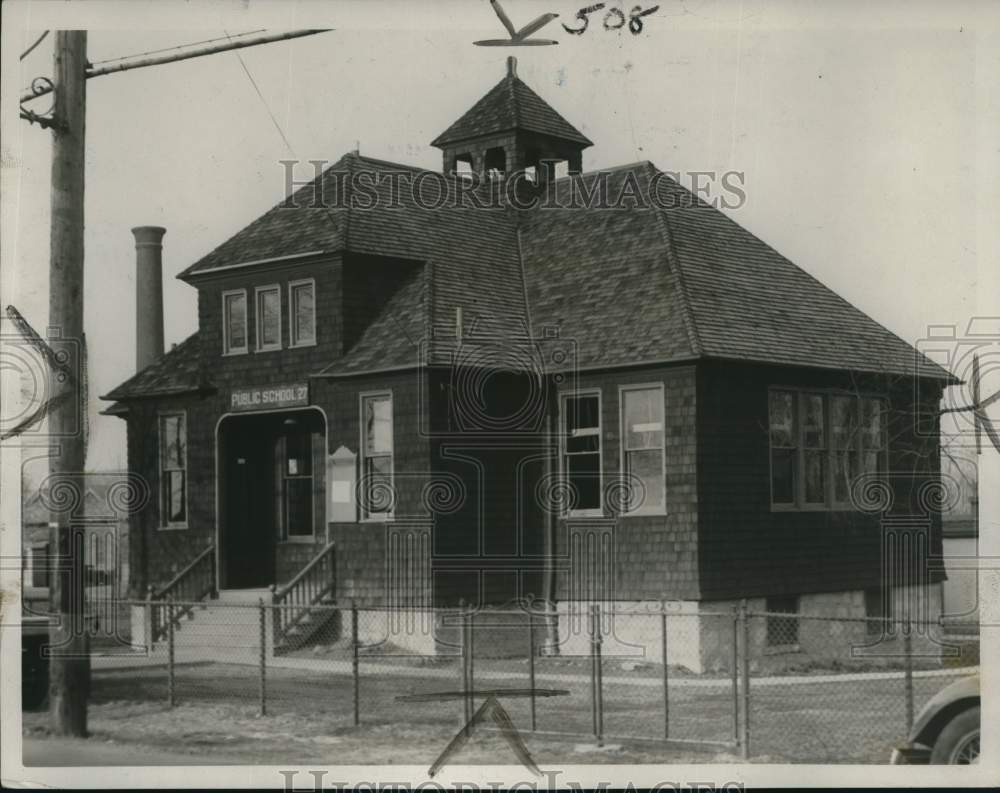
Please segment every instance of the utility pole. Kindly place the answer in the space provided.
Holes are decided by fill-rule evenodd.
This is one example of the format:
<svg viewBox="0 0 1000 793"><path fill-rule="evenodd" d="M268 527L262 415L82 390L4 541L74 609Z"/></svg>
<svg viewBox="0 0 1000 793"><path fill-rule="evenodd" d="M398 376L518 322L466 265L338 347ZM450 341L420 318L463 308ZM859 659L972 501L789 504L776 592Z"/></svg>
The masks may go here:
<svg viewBox="0 0 1000 793"><path fill-rule="evenodd" d="M55 33L54 63L53 154L51 174L51 223L49 327L58 329L65 351L72 357L66 361L71 371L83 373L84 214L86 70L87 31L59 31ZM50 548L54 549L59 564L50 579L50 600L56 620L51 630L50 697L51 728L55 734L86 737L90 668L88 632L82 622L84 614L83 544L74 540L73 509L53 510L50 517ZM85 458L83 378L51 376L50 391L57 406L49 415L49 430L58 445L57 455L50 457L50 480L69 490L74 497L71 503L82 505Z"/></svg>
<svg viewBox="0 0 1000 793"><path fill-rule="evenodd" d="M49 327L57 330L61 347L70 356L58 366L78 376L69 377L54 371L50 377L49 432L58 451L50 458L50 481L60 488L60 494L70 494L71 509L51 509L49 522L50 546L55 562L50 577L50 609L55 619L50 630L50 722L55 735L87 736L87 706L90 684L89 636L86 621L82 529L73 529L74 508L82 507L86 457L84 384L85 344L83 327L86 82L90 78L326 32L318 28L266 34L252 38L228 37L226 42L152 58L125 58L119 63L95 70L87 61L87 31L60 30L55 33L53 79L32 81L32 90L21 96L21 118L53 130L53 155L51 175L51 223ZM24 103L51 93L54 97L51 118L27 110ZM66 502L60 498L53 498L56 507Z"/></svg>

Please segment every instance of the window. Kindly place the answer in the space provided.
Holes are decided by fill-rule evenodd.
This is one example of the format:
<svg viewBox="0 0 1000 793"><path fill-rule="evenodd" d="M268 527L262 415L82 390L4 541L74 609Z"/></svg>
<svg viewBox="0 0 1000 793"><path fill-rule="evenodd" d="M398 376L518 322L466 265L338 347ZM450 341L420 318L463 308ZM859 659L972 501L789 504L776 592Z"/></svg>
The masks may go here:
<svg viewBox="0 0 1000 793"><path fill-rule="evenodd" d="M276 350L281 348L281 304L280 287L276 285L256 288L256 342L258 351Z"/></svg>
<svg viewBox="0 0 1000 793"><path fill-rule="evenodd" d="M361 423L362 427L361 448L362 481L361 504L362 519L391 519L394 507L393 470L393 423L391 394L361 395Z"/></svg>
<svg viewBox="0 0 1000 793"><path fill-rule="evenodd" d="M843 504L849 502L851 485L858 473L858 460L855 451L858 437L856 400L852 397L840 396L830 396L830 412L832 455L833 499L835 503Z"/></svg>
<svg viewBox="0 0 1000 793"><path fill-rule="evenodd" d="M291 347L314 345L316 340L315 321L315 285L312 279L300 281L294 281L289 284L289 301L290 343Z"/></svg>
<svg viewBox="0 0 1000 793"><path fill-rule="evenodd" d="M860 473L884 474L886 467L886 449L884 419L885 402L881 399L822 392L802 392L789 389L773 389L769 396L769 425L772 504L777 507L816 509L847 506L850 502L852 484Z"/></svg>
<svg viewBox="0 0 1000 793"><path fill-rule="evenodd" d="M860 399L861 413L860 435L861 457L861 472L867 474L881 475L885 473L885 447L884 406L883 400L871 399Z"/></svg>
<svg viewBox="0 0 1000 793"><path fill-rule="evenodd" d="M473 162L471 154L460 154L455 156L455 174L465 180L471 180L473 177Z"/></svg>
<svg viewBox="0 0 1000 793"><path fill-rule="evenodd" d="M245 290L223 291L223 351L225 355L238 354L248 353L247 322L247 299Z"/></svg>
<svg viewBox="0 0 1000 793"><path fill-rule="evenodd" d="M772 502L779 504L794 504L796 500L797 482L797 451L798 441L796 427L795 395L791 392L773 391L770 396L771 475L772 479Z"/></svg>
<svg viewBox="0 0 1000 793"><path fill-rule="evenodd" d="M766 643L768 647L776 647L797 645L799 640L799 620L793 616L786 617L776 616L782 614L797 615L799 611L799 602L798 597L792 596L766 598L765 609L768 613L766 620Z"/></svg>
<svg viewBox="0 0 1000 793"><path fill-rule="evenodd" d="M187 519L186 503L187 499L186 476L187 457L186 452L186 415L182 413L162 414L159 418L160 520L161 528L177 528L186 527Z"/></svg>
<svg viewBox="0 0 1000 793"><path fill-rule="evenodd" d="M485 150L484 165L487 176L491 180L498 180L503 179L506 169L506 154L503 147L496 147Z"/></svg>
<svg viewBox="0 0 1000 793"><path fill-rule="evenodd" d="M560 436L562 451L562 472L573 493L573 499L569 510L571 514L600 514L602 507L600 393L564 395L562 406L562 418L563 430Z"/></svg>
<svg viewBox="0 0 1000 793"><path fill-rule="evenodd" d="M314 533L313 504L313 445L314 433L307 428L289 430L279 438L277 446L279 461L279 505L280 513L278 517L279 535L280 540L293 540L297 538L312 538Z"/></svg>
<svg viewBox="0 0 1000 793"><path fill-rule="evenodd" d="M622 449L622 468L629 491L629 514L662 513L665 509L665 464L663 390L661 385L654 386L622 387L621 392Z"/></svg>
<svg viewBox="0 0 1000 793"><path fill-rule="evenodd" d="M826 484L826 466L827 458L825 437L824 396L815 394L803 394L802 399L803 449L804 489L804 502L808 504L824 504L826 500L825 488Z"/></svg>

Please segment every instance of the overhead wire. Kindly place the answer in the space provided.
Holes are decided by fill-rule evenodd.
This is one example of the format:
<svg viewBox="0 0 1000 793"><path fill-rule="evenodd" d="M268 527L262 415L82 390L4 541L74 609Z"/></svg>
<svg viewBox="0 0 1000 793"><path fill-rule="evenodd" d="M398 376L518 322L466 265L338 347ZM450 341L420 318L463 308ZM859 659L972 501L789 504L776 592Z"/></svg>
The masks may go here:
<svg viewBox="0 0 1000 793"><path fill-rule="evenodd" d="M46 29L37 40L32 44L20 55L19 60L23 61L42 41L46 38L50 31Z"/></svg>
<svg viewBox="0 0 1000 793"><path fill-rule="evenodd" d="M241 55L237 50L233 53L237 57L244 72L250 81L257 95L264 106L272 122L282 139L286 147L293 157L298 160L298 156L270 107L267 101ZM390 317L412 346L419 348L406 328L394 314L390 312ZM329 207L324 206L327 216L332 223L334 219L329 213Z"/></svg>

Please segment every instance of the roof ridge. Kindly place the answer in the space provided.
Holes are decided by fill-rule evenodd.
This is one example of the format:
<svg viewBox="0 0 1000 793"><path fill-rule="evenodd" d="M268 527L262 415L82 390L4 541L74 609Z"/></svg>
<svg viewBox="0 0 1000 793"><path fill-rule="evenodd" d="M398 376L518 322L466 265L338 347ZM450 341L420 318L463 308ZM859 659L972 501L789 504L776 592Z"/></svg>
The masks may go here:
<svg viewBox="0 0 1000 793"><path fill-rule="evenodd" d="M671 227L665 210L655 208L654 214L665 248L665 258L668 267L674 275L680 298L682 317L692 352L697 357L703 356L704 352L693 309L690 303L689 294L681 263L675 249ZM646 166L659 174L658 169L646 160Z"/></svg>
<svg viewBox="0 0 1000 793"><path fill-rule="evenodd" d="M521 82L515 73L508 71L507 78L509 98L513 111L513 115L515 127L519 127L521 123L521 116L516 94L516 90L517 82Z"/></svg>

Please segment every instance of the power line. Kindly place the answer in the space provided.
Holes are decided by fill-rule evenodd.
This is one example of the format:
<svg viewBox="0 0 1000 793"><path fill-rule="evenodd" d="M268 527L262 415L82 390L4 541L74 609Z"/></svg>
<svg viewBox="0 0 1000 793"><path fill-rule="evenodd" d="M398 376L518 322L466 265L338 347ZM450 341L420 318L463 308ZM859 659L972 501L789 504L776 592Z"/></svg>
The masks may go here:
<svg viewBox="0 0 1000 793"><path fill-rule="evenodd" d="M19 60L23 61L42 41L46 38L50 31L49 30L45 30L38 39L21 54Z"/></svg>
<svg viewBox="0 0 1000 793"><path fill-rule="evenodd" d="M244 72L250 81L270 117L272 122L279 134L282 138L288 150L297 159L297 155L270 108L259 87L245 63L240 53L236 50L235 54Z"/></svg>
<svg viewBox="0 0 1000 793"><path fill-rule="evenodd" d="M234 52L242 67L244 72L250 81L275 127L289 152L298 160L298 156L284 132L252 75L238 51ZM389 317L413 347L419 347L406 328L395 314L390 311ZM324 202L323 207L326 217L330 222L335 224L335 219L332 215L328 206ZM371 294L371 287L369 283L369 294Z"/></svg>

